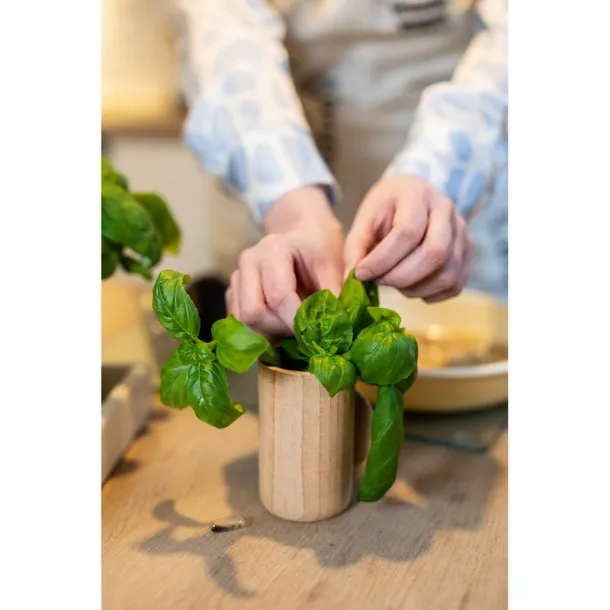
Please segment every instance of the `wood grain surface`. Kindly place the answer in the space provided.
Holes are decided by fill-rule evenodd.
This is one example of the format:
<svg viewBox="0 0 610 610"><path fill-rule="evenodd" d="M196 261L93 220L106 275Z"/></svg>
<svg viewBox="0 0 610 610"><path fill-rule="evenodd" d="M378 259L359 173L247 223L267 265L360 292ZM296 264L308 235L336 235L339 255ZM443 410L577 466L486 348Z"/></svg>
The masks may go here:
<svg viewBox="0 0 610 610"><path fill-rule="evenodd" d="M355 411L353 393L350 398L346 392L341 392L332 399L312 373L290 371L259 365L259 468L260 496L263 506L276 516L293 521L314 522L334 516L344 511L353 500Z"/></svg>
<svg viewBox="0 0 610 610"><path fill-rule="evenodd" d="M190 409L177 411L156 407L151 422L102 489L103 537L103 609L110 610L318 609L323 610L504 610L507 606L507 436L502 437L491 453L474 454L423 444L407 443L402 454L398 480L384 500L374 504L358 504L333 519L314 523L287 522L269 514L260 503L258 488L258 416L253 408L228 429L218 431L198 421ZM208 526L215 519L238 513L248 519L246 528L226 533L211 533Z"/></svg>

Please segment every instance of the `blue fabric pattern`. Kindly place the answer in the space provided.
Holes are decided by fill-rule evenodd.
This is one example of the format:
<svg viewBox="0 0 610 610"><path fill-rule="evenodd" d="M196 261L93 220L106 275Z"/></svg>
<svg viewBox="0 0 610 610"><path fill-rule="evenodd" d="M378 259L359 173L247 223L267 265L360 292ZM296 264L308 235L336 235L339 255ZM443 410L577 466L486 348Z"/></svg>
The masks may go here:
<svg viewBox="0 0 610 610"><path fill-rule="evenodd" d="M291 78L287 53L284 47L285 25L279 13L266 0L178 0L188 23L188 40L192 88L188 92L190 112L185 127L185 138L205 169L218 176L247 202L256 219L260 220L273 201L295 188L310 185L322 185L332 203L340 198L340 190L314 143ZM427 180L453 200L459 212L466 216L472 212L483 195L491 186L496 147L507 115L508 93L506 61L507 0L479 0L478 5L482 24L451 81L430 86L423 95L407 140L384 175L411 173Z"/></svg>

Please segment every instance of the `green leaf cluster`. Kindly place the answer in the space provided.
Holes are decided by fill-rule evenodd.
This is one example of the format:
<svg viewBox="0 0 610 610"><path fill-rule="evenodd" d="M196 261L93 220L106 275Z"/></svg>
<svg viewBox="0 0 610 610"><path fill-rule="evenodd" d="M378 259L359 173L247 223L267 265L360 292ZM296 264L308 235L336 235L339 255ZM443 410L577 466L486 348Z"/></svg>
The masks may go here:
<svg viewBox="0 0 610 610"><path fill-rule="evenodd" d="M129 184L125 176L114 169L107 159L102 156L101 167L101 255L102 279L108 279L120 265L127 272L140 275L148 280L152 279L152 268L160 262L163 252L178 254L181 243L181 232L165 200L156 194L135 192L130 191Z"/></svg>
<svg viewBox="0 0 610 610"><path fill-rule="evenodd" d="M206 343L198 339L201 321L196 307L184 288L190 281L190 276L169 270L164 270L157 277L153 290L153 308L160 323L180 343L161 370L160 398L165 405L180 409L190 406L199 419L217 428L225 428L246 412L242 404L232 402L229 390L226 369L243 374L270 348L268 341L251 330L231 315L214 323L212 327L212 342Z"/></svg>
<svg viewBox="0 0 610 610"><path fill-rule="evenodd" d="M153 292L153 307L160 322L181 344L162 370L161 397L164 404L178 408L191 406L200 419L220 428L228 425L243 413L243 406L231 403L224 368L240 373L247 371L257 360L286 369L308 371L315 375L331 397L342 391L351 392L358 380L377 386L377 399L371 427L371 445L358 497L362 501L375 501L383 497L395 481L403 438L404 393L408 391L417 378L418 345L416 339L403 328L400 316L394 311L380 306L377 285L359 281L351 271L338 298L328 290L318 291L304 300L294 318L294 337L285 339L275 346L231 316L216 322L212 328L213 341L207 344L198 340L200 321L196 308L184 290L188 277L174 271L163 271L157 279Z"/></svg>

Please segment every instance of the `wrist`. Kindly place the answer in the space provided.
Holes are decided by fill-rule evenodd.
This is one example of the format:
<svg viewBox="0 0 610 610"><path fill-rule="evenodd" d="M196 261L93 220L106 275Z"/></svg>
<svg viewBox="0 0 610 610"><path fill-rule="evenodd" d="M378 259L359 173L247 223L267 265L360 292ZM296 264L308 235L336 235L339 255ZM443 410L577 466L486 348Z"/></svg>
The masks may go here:
<svg viewBox="0 0 610 610"><path fill-rule="evenodd" d="M333 211L324 189L320 186L306 186L293 189L275 201L270 207L262 220L263 229L265 233L285 233L294 230L300 226L313 224L341 230L341 226Z"/></svg>

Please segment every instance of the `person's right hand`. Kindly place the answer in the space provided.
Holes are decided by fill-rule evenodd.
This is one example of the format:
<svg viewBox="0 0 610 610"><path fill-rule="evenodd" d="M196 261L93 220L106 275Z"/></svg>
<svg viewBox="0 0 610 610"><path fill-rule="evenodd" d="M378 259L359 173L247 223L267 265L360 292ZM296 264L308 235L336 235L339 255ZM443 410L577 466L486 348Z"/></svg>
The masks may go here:
<svg viewBox="0 0 610 610"><path fill-rule="evenodd" d="M343 274L343 231L322 190L316 187L305 187L292 191L273 204L265 216L263 224L266 235L254 246L241 253L238 268L232 275L226 295L227 310L255 331L268 337L290 336L293 331L293 319L302 299L316 291L327 288L337 295L341 289Z"/></svg>

